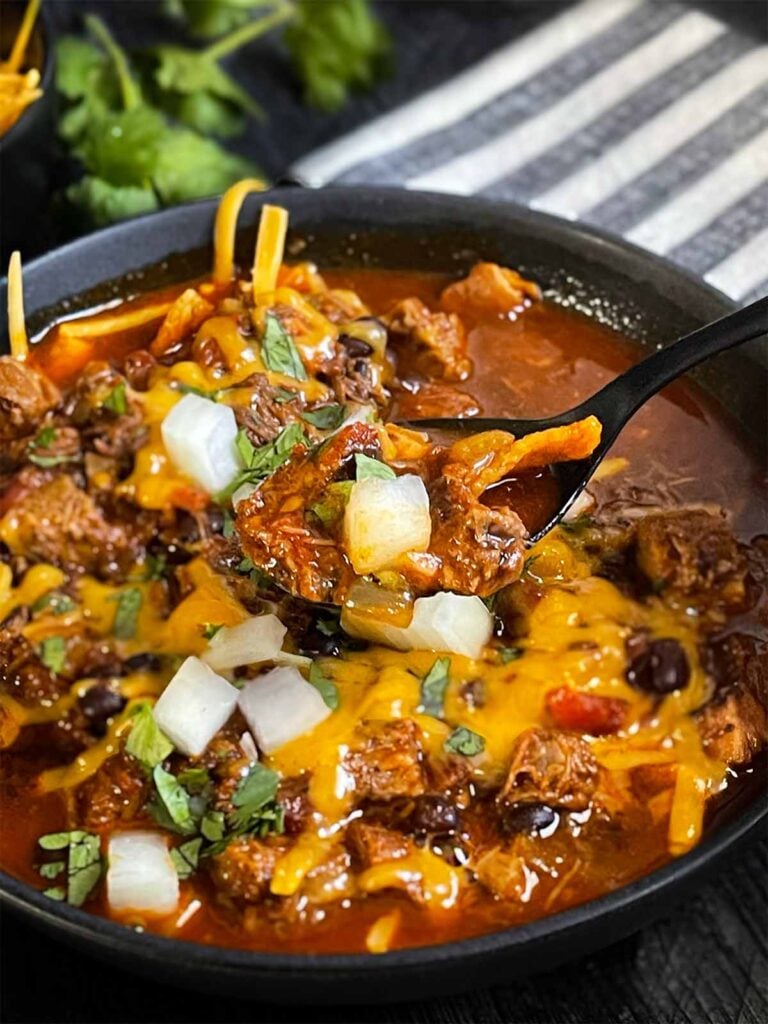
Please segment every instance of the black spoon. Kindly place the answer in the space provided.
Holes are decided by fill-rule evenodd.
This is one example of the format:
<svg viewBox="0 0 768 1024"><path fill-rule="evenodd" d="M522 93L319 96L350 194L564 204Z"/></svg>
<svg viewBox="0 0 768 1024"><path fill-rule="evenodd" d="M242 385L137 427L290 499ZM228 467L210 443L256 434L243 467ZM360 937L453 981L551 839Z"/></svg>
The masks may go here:
<svg viewBox="0 0 768 1024"><path fill-rule="evenodd" d="M518 437L549 428L567 425L591 415L600 419L603 429L600 443L589 458L557 464L551 468L557 480L559 493L556 509L545 523L529 536L528 543L535 542L559 522L585 486L627 422L639 408L661 389L704 360L768 332L768 297L764 297L745 307L701 328L654 353L630 368L575 408L555 416L542 419L476 418L442 418L412 419L403 425L468 435L489 430L505 430Z"/></svg>

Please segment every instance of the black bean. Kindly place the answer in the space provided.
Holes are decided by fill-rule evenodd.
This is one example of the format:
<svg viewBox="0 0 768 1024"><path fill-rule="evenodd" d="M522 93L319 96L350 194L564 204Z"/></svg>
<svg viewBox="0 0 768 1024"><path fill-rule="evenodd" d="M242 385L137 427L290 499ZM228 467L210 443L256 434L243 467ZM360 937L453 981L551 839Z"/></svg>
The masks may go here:
<svg viewBox="0 0 768 1024"><path fill-rule="evenodd" d="M361 339L343 333L339 338L339 342L343 345L347 352L352 357L365 357L370 355L373 351L373 347L369 344Z"/></svg>
<svg viewBox="0 0 768 1024"><path fill-rule="evenodd" d="M411 820L414 830L432 834L442 835L452 833L458 828L459 822L458 810L454 804L444 796L437 794L430 794L417 797Z"/></svg>
<svg viewBox="0 0 768 1024"><path fill-rule="evenodd" d="M159 671L162 665L161 659L158 655L147 652L132 655L123 662L124 666L129 672L150 671L148 672Z"/></svg>
<svg viewBox="0 0 768 1024"><path fill-rule="evenodd" d="M627 683L644 692L662 695L686 687L690 679L690 668L685 651L677 639L667 638L639 641L635 638L634 643L627 645L631 660L626 672Z"/></svg>
<svg viewBox="0 0 768 1024"><path fill-rule="evenodd" d="M100 737L105 735L108 720L122 710L126 703L125 698L118 692L105 684L98 684L89 688L78 700L78 706L89 723L89 730L95 736Z"/></svg>
<svg viewBox="0 0 768 1024"><path fill-rule="evenodd" d="M503 815L503 827L505 832L509 834L523 833L538 833L548 828L554 824L557 818L557 812L547 805L543 804L518 804L510 808L505 808Z"/></svg>

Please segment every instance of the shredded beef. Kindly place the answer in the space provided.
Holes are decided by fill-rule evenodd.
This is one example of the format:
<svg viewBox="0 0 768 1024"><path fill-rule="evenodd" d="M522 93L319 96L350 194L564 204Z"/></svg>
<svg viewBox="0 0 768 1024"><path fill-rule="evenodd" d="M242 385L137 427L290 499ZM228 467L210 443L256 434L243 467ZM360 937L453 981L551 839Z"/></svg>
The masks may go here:
<svg viewBox="0 0 768 1024"><path fill-rule="evenodd" d="M26 493L6 516L13 519L13 549L36 561L51 562L66 570L87 572L102 576L110 576L124 571L135 562L137 555L136 544L127 529L109 522L91 497L84 491L79 489L69 476L58 476L33 491Z"/></svg>
<svg viewBox="0 0 768 1024"><path fill-rule="evenodd" d="M679 594L704 605L721 604L727 606L738 606L743 602L745 594L746 563L743 555L724 518L702 510L681 510L648 516L641 520L636 529L636 556L638 567L656 589Z"/></svg>
<svg viewBox="0 0 768 1024"><path fill-rule="evenodd" d="M346 831L345 843L357 868L363 870L375 865L404 857L410 852L412 845L400 832L393 831L380 825L368 823L364 820L358 819L351 822Z"/></svg>
<svg viewBox="0 0 768 1024"><path fill-rule="evenodd" d="M514 745L508 777L497 799L502 808L520 804L533 803L576 811L584 810L589 806L598 781L598 766L588 744L577 734L534 728L520 735Z"/></svg>
<svg viewBox="0 0 768 1024"><path fill-rule="evenodd" d="M237 510L236 527L245 554L285 590L311 601L331 601L344 594L353 576L352 570L335 541L316 528L306 513L309 506L320 498L328 484L352 472L354 453L361 452L373 457L380 452L379 439L376 429L364 423L357 423L341 431L315 451L303 450L297 446L292 457L259 487L250 497L239 503Z"/></svg>
<svg viewBox="0 0 768 1024"><path fill-rule="evenodd" d="M425 792L426 786L423 762L423 754L418 726L411 719L396 719L391 721L381 720L363 722L357 729L362 740L349 752L343 764L354 780L357 801L369 799L385 800L397 797L415 797Z"/></svg>
<svg viewBox="0 0 768 1024"><path fill-rule="evenodd" d="M447 287L442 293L441 304L446 310L460 315L469 314L477 317L504 316L520 308L527 301L538 301L541 297L541 291L535 283L526 280L515 270L504 268L488 261L475 264L468 277Z"/></svg>
<svg viewBox="0 0 768 1024"><path fill-rule="evenodd" d="M768 677L768 644L751 636L736 633L712 643L707 652L708 666L717 683L713 698L694 715L706 752L712 757L731 765L740 765L749 761L768 741L768 693L765 688Z"/></svg>
<svg viewBox="0 0 768 1024"><path fill-rule="evenodd" d="M100 830L135 818L148 798L150 786L147 775L138 760L122 751L106 760L98 770L78 787L75 793L75 824L90 830Z"/></svg>
<svg viewBox="0 0 768 1024"><path fill-rule="evenodd" d="M250 441L256 448L272 441L286 425L297 420L306 403L299 391L290 401L278 402L275 397L275 391L264 374L255 374L243 381L243 385L253 389L250 405L246 406L239 405L234 407L236 418L239 426L244 429Z"/></svg>
<svg viewBox="0 0 768 1024"><path fill-rule="evenodd" d="M427 377L438 376L454 381L467 379L473 366L466 353L466 334L459 318L454 313L432 312L418 298L410 298L398 302L384 319L388 327L392 343L401 353L401 358Z"/></svg>
<svg viewBox="0 0 768 1024"><path fill-rule="evenodd" d="M285 851L287 845L285 840L274 837L264 840L253 837L244 837L233 841L219 854L210 859L210 869L213 882L220 891L231 898L251 903L259 902L269 893L269 887L276 863Z"/></svg>
<svg viewBox="0 0 768 1024"><path fill-rule="evenodd" d="M60 402L61 396L55 385L46 377L29 366L10 356L0 356L0 443L6 443L30 434L38 428L45 414Z"/></svg>

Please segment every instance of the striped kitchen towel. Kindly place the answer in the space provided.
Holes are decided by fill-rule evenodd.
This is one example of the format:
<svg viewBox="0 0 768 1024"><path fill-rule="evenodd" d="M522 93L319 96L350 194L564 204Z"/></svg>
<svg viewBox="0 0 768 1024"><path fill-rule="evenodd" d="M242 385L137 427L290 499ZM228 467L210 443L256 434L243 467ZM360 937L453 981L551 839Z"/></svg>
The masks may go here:
<svg viewBox="0 0 768 1024"><path fill-rule="evenodd" d="M615 232L688 268L736 299L744 302L768 292L768 47L738 33L705 12L681 4L640 0L583 0L530 33L515 40L452 79L299 160L292 172L311 186L332 183L404 185L409 188L507 198L572 219L577 218Z"/></svg>

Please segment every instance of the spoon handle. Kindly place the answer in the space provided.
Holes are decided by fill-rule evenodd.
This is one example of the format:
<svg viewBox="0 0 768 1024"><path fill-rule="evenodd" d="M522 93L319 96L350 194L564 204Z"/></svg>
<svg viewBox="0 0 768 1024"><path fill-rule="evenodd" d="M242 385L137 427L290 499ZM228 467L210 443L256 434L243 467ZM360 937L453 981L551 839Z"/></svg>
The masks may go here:
<svg viewBox="0 0 768 1024"><path fill-rule="evenodd" d="M633 413L650 398L681 375L706 359L768 332L768 295L749 305L697 330L668 346L657 351L629 369L579 406L569 411L562 419L570 423L589 414L597 416L604 425L604 443L610 441Z"/></svg>

